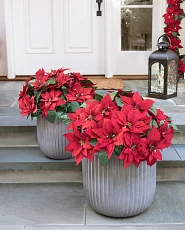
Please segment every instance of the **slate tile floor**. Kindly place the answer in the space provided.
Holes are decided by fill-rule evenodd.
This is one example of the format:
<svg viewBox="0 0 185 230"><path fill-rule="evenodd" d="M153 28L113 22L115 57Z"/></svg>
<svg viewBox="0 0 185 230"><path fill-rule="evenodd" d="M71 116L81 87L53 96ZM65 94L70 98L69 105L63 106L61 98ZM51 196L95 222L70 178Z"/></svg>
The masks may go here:
<svg viewBox="0 0 185 230"><path fill-rule="evenodd" d="M86 202L83 192L82 184L78 183L36 184L0 184L0 202L1 206L0 213L0 230L11 230L24 229L28 230L67 229L65 230L74 229L90 229L94 230L105 229L125 229L130 230L139 229L143 226L145 226L147 230L168 229L168 230L185 229L185 198L184 194L185 188L185 183L179 182L165 182L161 183L157 183L157 188L155 198L149 209L143 213L135 217L129 218L112 218L100 215L93 210Z"/></svg>

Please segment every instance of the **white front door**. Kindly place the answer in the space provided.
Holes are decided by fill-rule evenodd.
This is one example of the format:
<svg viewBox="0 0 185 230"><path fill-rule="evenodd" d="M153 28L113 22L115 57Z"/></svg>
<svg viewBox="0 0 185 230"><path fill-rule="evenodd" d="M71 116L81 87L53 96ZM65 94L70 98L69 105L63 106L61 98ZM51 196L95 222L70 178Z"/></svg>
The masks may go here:
<svg viewBox="0 0 185 230"><path fill-rule="evenodd" d="M39 68L45 68L47 71L61 67L66 67L70 68L74 71L79 71L83 74L104 74L104 13L99 17L95 16L98 6L95 0L10 0L6 0L6 10L8 15L8 10L12 10L12 22L14 54L14 69L16 75L24 75L33 74ZM9 5L11 9L7 9Z"/></svg>
<svg viewBox="0 0 185 230"><path fill-rule="evenodd" d="M164 13L164 1L160 0L112 0L112 4L113 34L112 41L113 51L113 64L112 71L114 75L144 75L148 74L148 61L149 55L158 48L156 46L158 37L163 33L163 20L162 16Z"/></svg>

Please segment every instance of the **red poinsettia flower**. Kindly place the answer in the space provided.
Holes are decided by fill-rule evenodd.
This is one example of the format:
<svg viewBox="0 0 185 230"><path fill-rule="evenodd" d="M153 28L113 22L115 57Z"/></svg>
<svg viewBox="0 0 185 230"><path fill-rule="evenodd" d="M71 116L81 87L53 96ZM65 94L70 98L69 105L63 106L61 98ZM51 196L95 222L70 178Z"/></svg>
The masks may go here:
<svg viewBox="0 0 185 230"><path fill-rule="evenodd" d="M178 47L179 48L183 48L180 43L181 43L181 40L176 37L172 38L171 41L172 47L174 45Z"/></svg>
<svg viewBox="0 0 185 230"><path fill-rule="evenodd" d="M181 3L181 0L167 0L167 3L171 5L173 5Z"/></svg>
<svg viewBox="0 0 185 230"><path fill-rule="evenodd" d="M21 99L20 101L19 99L19 107L21 110L20 114L21 114L24 116L22 117L27 116L31 113L35 113L37 110L37 106L35 104L35 100L34 102L35 97L33 95L31 98L27 95L24 95Z"/></svg>
<svg viewBox="0 0 185 230"><path fill-rule="evenodd" d="M91 102L86 102L86 108L84 109L80 115L80 120L82 128L83 129L91 127L94 127L96 124L95 118L100 112L100 110L101 106L98 101L89 101Z"/></svg>
<svg viewBox="0 0 185 230"><path fill-rule="evenodd" d="M66 94L67 101L70 102L72 101L83 102L87 100L93 99L94 95L94 90L91 88L86 88L82 87L79 83L77 83L71 88L73 89L68 89L69 94Z"/></svg>
<svg viewBox="0 0 185 230"><path fill-rule="evenodd" d="M185 71L185 66L184 62L180 59L179 60L178 73L180 75L182 75Z"/></svg>
<svg viewBox="0 0 185 230"><path fill-rule="evenodd" d="M96 100L86 102L86 107L78 109L76 113L68 115L72 121L71 127L73 130L78 126L78 132L88 136L89 140L94 147L89 151L90 155L102 153L100 151L106 151L109 160L114 152L118 155L118 159L124 161L124 167L128 167L132 162L137 168L141 162L146 161L148 165L153 165L158 160L162 158L160 151L170 145L173 134L173 129L170 124L171 120L158 108L155 113L154 109L150 108L153 103L154 102L149 100L144 103L142 97L136 93L130 93L130 97L126 96L126 92L119 94L117 92L112 100L110 96L105 96L100 101ZM123 99L123 105L119 106L114 103L118 103L121 96ZM101 115L103 110L103 116Z"/></svg>
<svg viewBox="0 0 185 230"><path fill-rule="evenodd" d="M165 113L159 109L156 109L157 114L155 115L154 116L154 117L158 124L161 122L159 121L164 121L168 118L167 115L163 114Z"/></svg>
<svg viewBox="0 0 185 230"><path fill-rule="evenodd" d="M88 78L81 77L83 76L78 72L74 72L72 73L71 71L70 75L78 82L82 80L87 80Z"/></svg>
<svg viewBox="0 0 185 230"><path fill-rule="evenodd" d="M174 130L173 129L168 127L168 122L166 121L165 120L164 124L159 127L159 131L161 135L161 136L164 140L165 148L171 145L171 141L173 137Z"/></svg>
<svg viewBox="0 0 185 230"><path fill-rule="evenodd" d="M149 109L154 102L154 101L150 99L145 99L144 101L138 92L135 92L131 98L126 96L120 96L120 97L125 105L130 105L134 108L132 109L137 109L141 111L145 111Z"/></svg>
<svg viewBox="0 0 185 230"><path fill-rule="evenodd" d="M66 85L68 82L68 80L69 82L72 78L67 75L62 71L60 72L59 72L56 78L57 86L57 88L59 88Z"/></svg>
<svg viewBox="0 0 185 230"><path fill-rule="evenodd" d="M39 69L36 73L36 77L35 82L29 82L29 84L33 86L36 90L38 90L44 86L47 85L48 75L46 74L44 69Z"/></svg>
<svg viewBox="0 0 185 230"><path fill-rule="evenodd" d="M113 114L113 121L121 126L125 127L128 131L135 133L139 133L143 134L147 132L150 128L150 125L149 125L143 121L146 119L148 123L149 122L148 117L145 118L142 113L138 110L132 108L132 106L124 106L121 111L115 111ZM150 120L152 119L150 118L149 118Z"/></svg>
<svg viewBox="0 0 185 230"><path fill-rule="evenodd" d="M84 112L84 108L78 108L77 107L76 112L72 113L68 113L68 116L71 120L70 124L68 125L67 129L72 129L73 126L76 127L81 125L82 124L80 115Z"/></svg>
<svg viewBox="0 0 185 230"><path fill-rule="evenodd" d="M165 141L161 138L161 134L157 129L156 127L153 127L149 133L146 140L145 144L142 146L146 146L143 148L146 149L148 151L148 155L146 161L147 159L147 164L151 166L158 160L162 160L162 156L160 150L161 150L166 147Z"/></svg>
<svg viewBox="0 0 185 230"><path fill-rule="evenodd" d="M74 156L76 161L77 166L82 160L85 157L92 161L94 157L93 151L93 147L90 143L91 138L85 132L81 133L77 128L74 128L73 133L68 133L64 134L65 138L69 141L69 143L66 147L65 150L70 151L72 151L72 156Z"/></svg>
<svg viewBox="0 0 185 230"><path fill-rule="evenodd" d="M98 139L98 143L95 146L95 151L98 151L103 149L106 150L106 151L108 155L108 159L110 159L116 145L117 146L122 145L123 141L122 134L127 130L123 128L121 128L117 125L111 122L111 120L106 119L103 123L103 124L102 128L94 129L92 129L92 133L93 132L98 136L97 141Z"/></svg>
<svg viewBox="0 0 185 230"><path fill-rule="evenodd" d="M25 85L22 87L22 91L20 91L18 101L19 101L24 98L24 97L27 93L28 88L27 85Z"/></svg>
<svg viewBox="0 0 185 230"><path fill-rule="evenodd" d="M42 97L40 107L42 111L42 116L45 117L43 116L47 117L48 115L48 111L51 110L51 111L55 110L56 107L61 105L65 104L65 101L58 96L62 95L61 91L57 90L56 91L53 87L50 91L51 92L46 92L42 94L41 95L41 99Z"/></svg>
<svg viewBox="0 0 185 230"><path fill-rule="evenodd" d="M133 133L127 132L123 134L123 143L124 147L118 158L119 159L124 161L124 169L133 163L138 167L141 161L143 161L145 158L144 153L142 148L141 150L141 136L142 135Z"/></svg>
<svg viewBox="0 0 185 230"><path fill-rule="evenodd" d="M111 111L115 111L119 110L119 108L116 103L117 102L112 101L112 100L109 94L105 95L107 96L104 96L100 103L101 107L100 108L100 113L99 113L95 116L95 120L97 121L101 120L105 118L110 118L111 112Z"/></svg>

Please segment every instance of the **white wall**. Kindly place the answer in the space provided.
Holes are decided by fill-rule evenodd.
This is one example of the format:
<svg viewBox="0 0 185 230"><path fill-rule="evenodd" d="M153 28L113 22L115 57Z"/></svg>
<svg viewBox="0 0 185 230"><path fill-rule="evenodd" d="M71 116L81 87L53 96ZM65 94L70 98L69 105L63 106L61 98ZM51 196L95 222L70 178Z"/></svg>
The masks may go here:
<svg viewBox="0 0 185 230"><path fill-rule="evenodd" d="M4 0L0 0L0 76L7 76L7 62L6 47L6 43L5 28L4 11Z"/></svg>

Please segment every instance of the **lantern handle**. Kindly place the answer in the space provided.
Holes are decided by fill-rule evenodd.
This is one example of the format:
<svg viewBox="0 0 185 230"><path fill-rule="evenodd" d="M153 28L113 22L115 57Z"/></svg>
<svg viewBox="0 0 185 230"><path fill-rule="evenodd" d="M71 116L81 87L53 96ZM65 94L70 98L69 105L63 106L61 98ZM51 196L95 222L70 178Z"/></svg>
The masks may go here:
<svg viewBox="0 0 185 230"><path fill-rule="evenodd" d="M158 39L157 44L159 44L159 41L161 37L167 37L170 45L169 48L171 45L171 39L165 34L161 35Z"/></svg>

